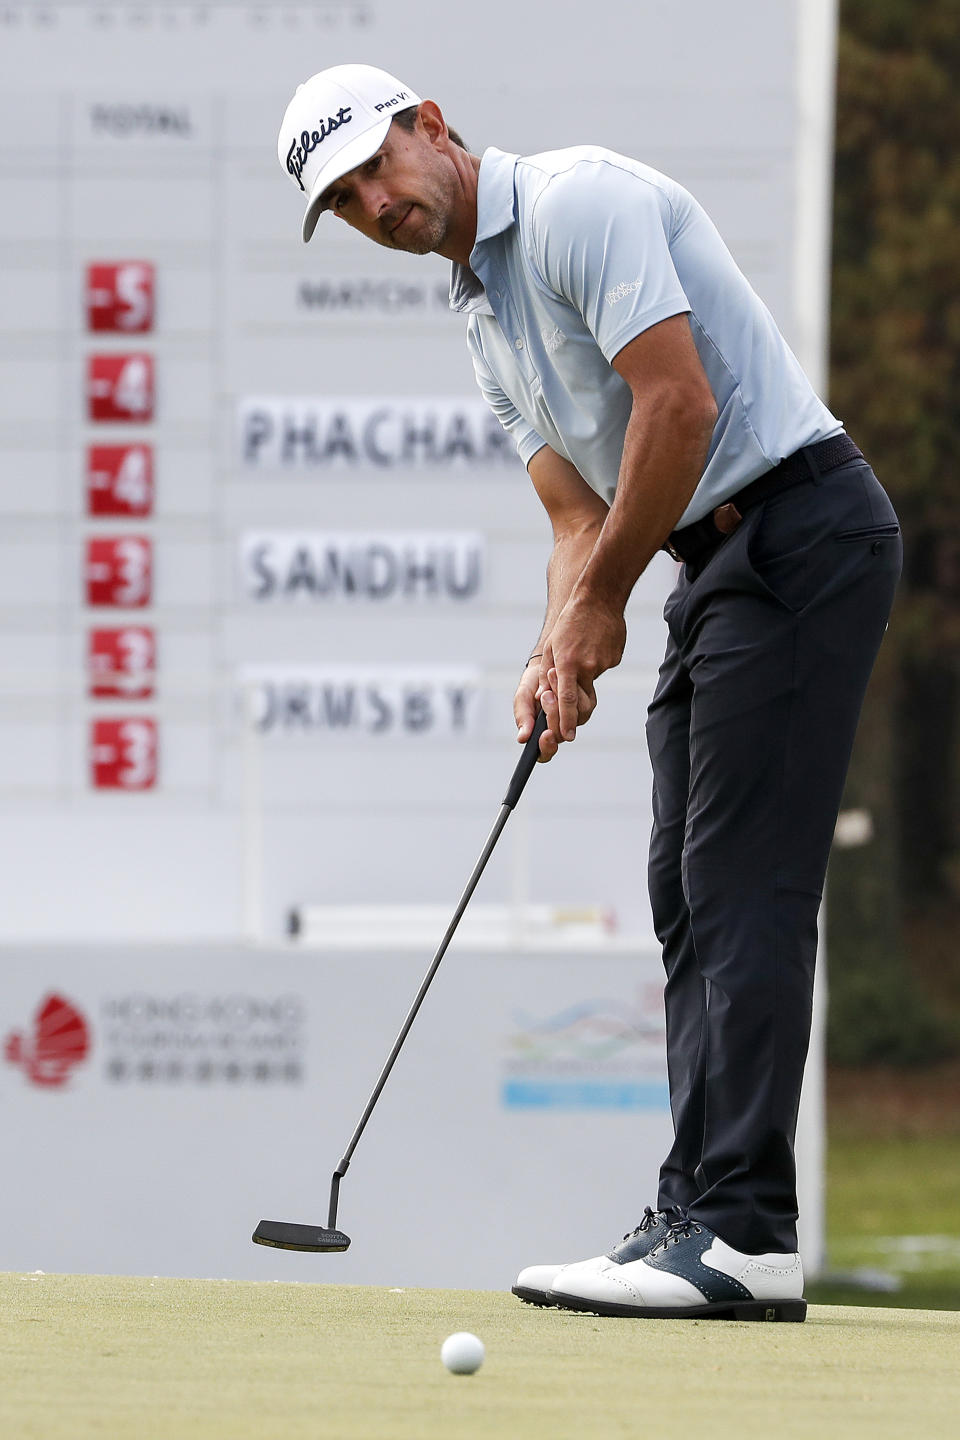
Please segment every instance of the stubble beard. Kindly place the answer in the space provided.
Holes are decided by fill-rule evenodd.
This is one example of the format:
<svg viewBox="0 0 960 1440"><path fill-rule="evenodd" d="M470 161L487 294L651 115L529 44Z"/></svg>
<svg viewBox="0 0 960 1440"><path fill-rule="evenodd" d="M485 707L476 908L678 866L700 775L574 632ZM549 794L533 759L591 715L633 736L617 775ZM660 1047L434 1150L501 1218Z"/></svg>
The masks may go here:
<svg viewBox="0 0 960 1440"><path fill-rule="evenodd" d="M389 243L391 247L416 255L424 255L435 252L444 242L449 231L449 220L441 211L432 206L428 206L420 202L415 202L417 226L416 231L407 238L391 233Z"/></svg>
<svg viewBox="0 0 960 1440"><path fill-rule="evenodd" d="M424 255L436 252L444 243L448 236L454 211L454 194L448 176L433 176L435 182L427 187L432 193L422 199L414 201L416 229L409 237L390 235L390 243L393 247L415 255Z"/></svg>

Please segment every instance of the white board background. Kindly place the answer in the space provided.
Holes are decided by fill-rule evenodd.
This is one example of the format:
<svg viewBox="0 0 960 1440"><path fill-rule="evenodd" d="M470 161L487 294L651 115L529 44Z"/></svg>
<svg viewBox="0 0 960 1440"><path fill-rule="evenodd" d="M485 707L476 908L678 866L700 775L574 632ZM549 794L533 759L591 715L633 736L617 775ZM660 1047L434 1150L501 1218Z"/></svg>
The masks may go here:
<svg viewBox="0 0 960 1440"><path fill-rule="evenodd" d="M0 633L0 845L4 860L0 936L11 942L229 942L251 927L279 939L288 907L303 900L440 901L457 896L513 762L509 701L514 677L539 629L548 530L521 468L253 474L238 461L235 426L243 400L260 395L475 399L458 321L442 310L443 262L380 253L342 228L303 248L299 240L300 199L275 162L277 122L295 84L320 66L359 58L384 65L439 102L471 144L523 151L584 141L612 145L670 172L701 199L816 381L822 379L833 3L687 0L672 6L600 0L589 9L492 1L466 25L438 1L325 0L312 4L51 3L6 3L0 12ZM665 558L644 577L632 602L623 687L610 681L589 732L528 791L522 870L532 899L609 904L628 933L650 938L644 875L650 782L642 744L643 709L664 639L658 610L671 573ZM262 609L243 595L238 575L242 536L250 530L400 530L483 531L490 559L488 582L467 608ZM356 742L322 735L252 753L234 691L243 666L476 665L490 688L481 729L470 741ZM128 433L155 445L157 505L149 522L95 522L83 512L83 451L120 428L89 425L83 408L87 356L133 346L87 332L83 302L86 265L129 258L152 261L157 273L157 326L137 342L157 363L157 419ZM157 698L134 705L88 698L84 662L88 629L112 618L153 625L160 653ZM146 533L154 544L155 593L149 609L112 617L83 604L83 552L90 535ZM156 789L141 795L93 791L88 776L92 718L132 713L157 720L161 761ZM515 872L492 863L485 896L508 897Z"/></svg>

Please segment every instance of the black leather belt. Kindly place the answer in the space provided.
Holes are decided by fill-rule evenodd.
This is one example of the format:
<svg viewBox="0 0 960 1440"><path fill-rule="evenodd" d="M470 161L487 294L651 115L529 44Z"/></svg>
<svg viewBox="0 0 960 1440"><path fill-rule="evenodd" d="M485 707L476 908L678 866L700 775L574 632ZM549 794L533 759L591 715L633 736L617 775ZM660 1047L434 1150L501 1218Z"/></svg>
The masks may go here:
<svg viewBox="0 0 960 1440"><path fill-rule="evenodd" d="M774 495L800 483L814 479L855 459L862 458L860 450L844 432L796 451L701 519L671 533L662 548L675 559L690 563L698 563L707 557L738 525L747 511Z"/></svg>

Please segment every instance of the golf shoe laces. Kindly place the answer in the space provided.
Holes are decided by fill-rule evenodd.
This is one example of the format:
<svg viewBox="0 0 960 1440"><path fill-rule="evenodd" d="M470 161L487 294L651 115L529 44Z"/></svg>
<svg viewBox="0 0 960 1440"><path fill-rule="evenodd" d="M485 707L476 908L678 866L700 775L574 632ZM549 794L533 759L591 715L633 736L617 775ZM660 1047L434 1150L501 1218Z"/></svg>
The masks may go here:
<svg viewBox="0 0 960 1440"><path fill-rule="evenodd" d="M656 1246L652 1254L664 1251L670 1247L690 1238L695 1234L703 1234L703 1226L684 1214L680 1219L672 1222L665 1237Z"/></svg>
<svg viewBox="0 0 960 1440"><path fill-rule="evenodd" d="M623 1236L624 1241L631 1239L651 1228L656 1228L659 1223L660 1215L649 1206L644 1206L644 1214L638 1226L632 1231Z"/></svg>

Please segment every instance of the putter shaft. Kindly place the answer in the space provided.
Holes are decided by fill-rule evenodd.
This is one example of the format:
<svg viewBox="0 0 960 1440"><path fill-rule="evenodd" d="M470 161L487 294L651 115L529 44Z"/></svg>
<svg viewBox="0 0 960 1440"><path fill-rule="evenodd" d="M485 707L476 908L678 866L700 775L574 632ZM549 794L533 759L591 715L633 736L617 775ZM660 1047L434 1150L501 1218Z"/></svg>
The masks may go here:
<svg viewBox="0 0 960 1440"><path fill-rule="evenodd" d="M405 1019L395 1042L342 1158L333 1173L330 1190L327 1229L276 1222L261 1221L253 1235L254 1242L281 1248L315 1251L343 1250L350 1242L336 1226L340 1180L346 1173L357 1145L458 925L510 814L519 799L539 756L539 741L547 725L546 715L541 710L516 767L495 822L458 903L457 907Z"/></svg>
<svg viewBox="0 0 960 1440"><path fill-rule="evenodd" d="M331 1187L328 1227L335 1228L340 1178L347 1172L353 1154L447 949L492 852L511 812L511 807L504 802L459 902L456 910L408 1013L345 1152L334 1172Z"/></svg>

